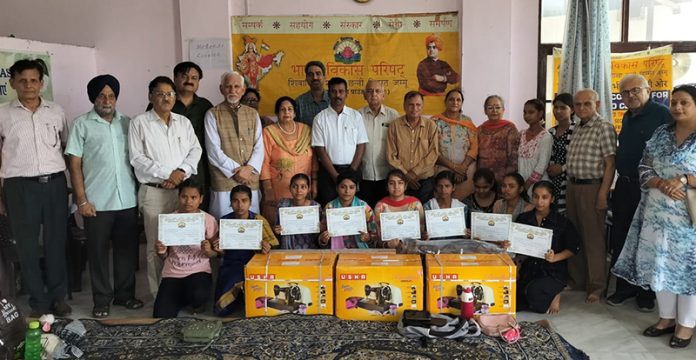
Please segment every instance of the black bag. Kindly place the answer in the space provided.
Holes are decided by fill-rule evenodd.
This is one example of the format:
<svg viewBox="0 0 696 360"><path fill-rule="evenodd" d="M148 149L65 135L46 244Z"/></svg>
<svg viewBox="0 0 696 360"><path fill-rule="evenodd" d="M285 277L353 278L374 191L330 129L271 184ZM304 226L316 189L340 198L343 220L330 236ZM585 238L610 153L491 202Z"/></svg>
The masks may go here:
<svg viewBox="0 0 696 360"><path fill-rule="evenodd" d="M15 359L15 350L19 344L24 340L25 330L26 325L25 320L19 309L14 302L0 294L0 360Z"/></svg>

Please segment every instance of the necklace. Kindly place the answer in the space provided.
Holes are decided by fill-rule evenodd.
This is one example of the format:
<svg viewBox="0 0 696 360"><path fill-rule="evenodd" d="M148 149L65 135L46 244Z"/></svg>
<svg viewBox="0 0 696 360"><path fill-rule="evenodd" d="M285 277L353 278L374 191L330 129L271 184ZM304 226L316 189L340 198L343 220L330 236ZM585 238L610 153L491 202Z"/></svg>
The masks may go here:
<svg viewBox="0 0 696 360"><path fill-rule="evenodd" d="M289 131L289 132L283 129L282 125L279 123L278 122L278 126L281 131L282 132L287 135L291 135L295 134L295 133L297 126L295 122L296 121L292 121L293 125L292 131Z"/></svg>

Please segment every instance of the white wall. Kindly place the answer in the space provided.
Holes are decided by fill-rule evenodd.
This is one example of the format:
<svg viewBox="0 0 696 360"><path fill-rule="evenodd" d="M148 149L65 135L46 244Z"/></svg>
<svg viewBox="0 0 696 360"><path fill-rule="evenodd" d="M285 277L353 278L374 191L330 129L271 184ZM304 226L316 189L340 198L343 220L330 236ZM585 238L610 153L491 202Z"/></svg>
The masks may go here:
<svg viewBox="0 0 696 360"><path fill-rule="evenodd" d="M522 102L536 95L537 51L537 22L538 0L373 0L366 4L345 0L307 0L301 1L275 0L123 0L116 1L43 0L4 0L0 17L0 35L10 34L34 40L95 46L97 73L111 73L121 81L122 89L118 107L125 113L134 115L142 111L147 103L147 83L157 75L170 75L175 63L188 58L188 45L191 38L212 37L229 38L229 15L380 14L460 11L462 26L462 83L466 97L464 111L478 123L484 120L482 101L488 95L496 93L507 99L507 116L524 127L521 115ZM217 87L221 70L204 69L204 78L199 92L215 103L220 100Z"/></svg>
<svg viewBox="0 0 696 360"><path fill-rule="evenodd" d="M0 49L39 52L48 52L51 57L51 71L50 75L53 86L54 101L60 104L64 109L69 120L91 108L91 104L88 99L86 89L86 84L96 73L95 52L93 48L48 43L14 38L0 37Z"/></svg>

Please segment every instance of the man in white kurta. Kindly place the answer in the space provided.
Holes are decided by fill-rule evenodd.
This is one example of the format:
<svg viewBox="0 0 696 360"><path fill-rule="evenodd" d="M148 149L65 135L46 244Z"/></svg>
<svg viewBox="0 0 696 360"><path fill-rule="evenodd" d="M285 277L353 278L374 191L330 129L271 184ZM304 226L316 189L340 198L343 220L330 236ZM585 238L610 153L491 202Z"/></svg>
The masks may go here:
<svg viewBox="0 0 696 360"><path fill-rule="evenodd" d="M230 203L230 192L235 186L242 185L250 186L252 193L252 199L250 210L259 214L260 197L259 184L259 175L261 171L264 156L262 132L262 126L258 113L253 108L240 104L245 88L243 77L237 71L223 74L220 85L220 92L225 97L224 101L210 109L205 116L205 126L206 146L210 166L211 180L211 198L209 212L217 218L231 212Z"/></svg>

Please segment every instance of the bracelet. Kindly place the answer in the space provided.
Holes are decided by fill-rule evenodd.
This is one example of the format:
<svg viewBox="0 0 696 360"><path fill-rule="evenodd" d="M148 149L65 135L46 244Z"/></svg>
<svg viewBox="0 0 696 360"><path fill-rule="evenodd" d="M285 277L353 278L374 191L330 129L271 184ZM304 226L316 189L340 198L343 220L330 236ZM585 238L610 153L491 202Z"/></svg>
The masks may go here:
<svg viewBox="0 0 696 360"><path fill-rule="evenodd" d="M89 201L85 201L83 202L79 204L78 203L78 208L79 208L89 203L87 202Z"/></svg>

